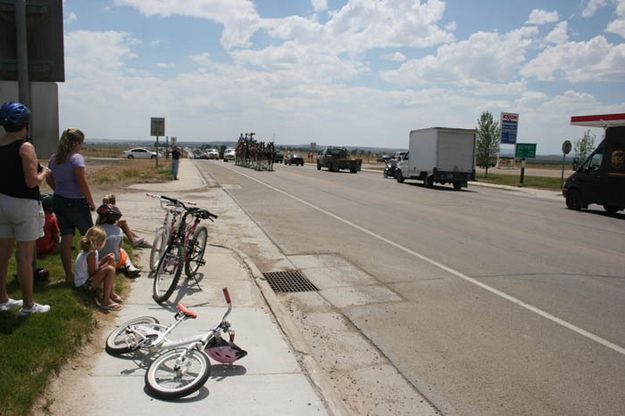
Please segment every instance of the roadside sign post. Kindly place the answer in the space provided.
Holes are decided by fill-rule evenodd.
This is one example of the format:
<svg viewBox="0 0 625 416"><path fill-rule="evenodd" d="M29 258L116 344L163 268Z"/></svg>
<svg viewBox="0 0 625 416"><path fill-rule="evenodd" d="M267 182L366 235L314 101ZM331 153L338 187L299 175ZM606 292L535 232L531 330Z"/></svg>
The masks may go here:
<svg viewBox="0 0 625 416"><path fill-rule="evenodd" d="M165 118L159 117L151 117L151 136L156 136L156 146L155 144L156 152L156 168L158 168L159 150L159 136L165 136Z"/></svg>
<svg viewBox="0 0 625 416"><path fill-rule="evenodd" d="M569 140L565 140L562 145L562 150L563 154L561 172L561 189L563 188L564 178L564 168L566 155L572 150L572 144Z"/></svg>
<svg viewBox="0 0 625 416"><path fill-rule="evenodd" d="M515 147L515 158L521 159L520 187L524 186L524 178L526 162L526 158L535 158L536 154L536 144L528 143L517 143Z"/></svg>

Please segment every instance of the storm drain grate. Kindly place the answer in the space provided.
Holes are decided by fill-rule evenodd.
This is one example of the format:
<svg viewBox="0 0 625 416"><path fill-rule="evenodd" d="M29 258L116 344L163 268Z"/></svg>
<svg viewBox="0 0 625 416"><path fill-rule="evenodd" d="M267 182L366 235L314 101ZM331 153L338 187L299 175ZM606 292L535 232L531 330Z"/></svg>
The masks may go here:
<svg viewBox="0 0 625 416"><path fill-rule="evenodd" d="M295 292L318 291L318 288L297 270L288 270L290 271L269 272L263 273L263 275L269 283L274 292Z"/></svg>

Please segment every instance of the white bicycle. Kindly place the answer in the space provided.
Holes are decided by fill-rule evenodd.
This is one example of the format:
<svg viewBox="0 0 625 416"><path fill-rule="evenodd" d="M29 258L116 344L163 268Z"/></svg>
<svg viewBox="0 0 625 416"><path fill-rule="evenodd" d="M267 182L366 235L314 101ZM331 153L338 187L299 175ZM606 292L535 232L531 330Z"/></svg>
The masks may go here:
<svg viewBox="0 0 625 416"><path fill-rule="evenodd" d="M188 319L196 319L198 315L181 304L177 305L178 312L174 315L175 321L169 325L161 325L156 318L149 316L135 318L122 324L107 337L105 347L108 353L115 356L139 350L146 350L150 352L163 352L150 363L145 375L145 381L148 392L155 397L168 400L184 397L200 389L210 376L211 368L209 357L221 363L230 364L246 356L247 352L234 344L234 332L226 319L232 309L232 305L228 289L224 287L223 292L228 308L218 325L202 334L178 340L172 340L167 338L178 325ZM228 342L222 337L226 333L230 336Z"/></svg>

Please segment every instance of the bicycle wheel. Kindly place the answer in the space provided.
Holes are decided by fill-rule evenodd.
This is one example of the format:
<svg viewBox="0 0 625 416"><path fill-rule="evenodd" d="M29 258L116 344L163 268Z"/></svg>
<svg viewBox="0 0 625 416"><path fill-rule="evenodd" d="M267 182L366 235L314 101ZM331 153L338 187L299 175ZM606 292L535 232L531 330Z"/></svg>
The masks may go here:
<svg viewBox="0 0 625 416"><path fill-rule="evenodd" d="M176 287L183 269L183 250L181 244L167 245L167 247L160 260L154 277L153 286L153 298L157 303L161 303L167 300L172 294Z"/></svg>
<svg viewBox="0 0 625 416"><path fill-rule="evenodd" d="M106 352L112 355L118 355L130 352L146 346L138 343L144 338L128 330L129 327L134 326L133 330L140 333L140 334L147 335L146 331L142 331L142 326L146 329L157 329L154 325L160 323L156 318L149 316L143 316L141 317L135 318L123 323L110 333L105 342L105 348Z"/></svg>
<svg viewBox="0 0 625 416"><path fill-rule="evenodd" d="M148 392L152 395L158 398L169 400L180 398L188 395L196 391L202 387L210 376L211 367L208 357L202 352L193 349L189 351L181 358L182 349L167 351L155 359L148 368L145 375L145 381Z"/></svg>
<svg viewBox="0 0 625 416"><path fill-rule="evenodd" d="M162 227L157 229L150 253L149 266L151 271L153 272L157 270L159 260L162 254L166 247L168 238L168 232L166 228Z"/></svg>
<svg viewBox="0 0 625 416"><path fill-rule="evenodd" d="M207 227L201 226L197 228L189 242L189 246L185 266L185 272L187 277L192 277L197 271L202 264L204 264L204 253L206 248L207 238Z"/></svg>

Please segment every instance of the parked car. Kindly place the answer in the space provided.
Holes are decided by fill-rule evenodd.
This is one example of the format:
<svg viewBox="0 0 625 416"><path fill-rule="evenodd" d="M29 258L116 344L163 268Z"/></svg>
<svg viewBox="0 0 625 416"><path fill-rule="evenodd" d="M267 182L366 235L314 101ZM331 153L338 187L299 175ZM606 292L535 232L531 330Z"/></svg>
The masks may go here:
<svg viewBox="0 0 625 416"><path fill-rule="evenodd" d="M233 148L227 148L224 152L224 161L235 160L235 149Z"/></svg>
<svg viewBox="0 0 625 416"><path fill-rule="evenodd" d="M134 148L123 151L123 157L130 159L152 159L157 158L157 153L144 148ZM159 151L158 156L160 158L164 157Z"/></svg>
<svg viewBox="0 0 625 416"><path fill-rule="evenodd" d="M281 151L280 150L276 150L275 152L274 163L283 163L284 159L284 157Z"/></svg>
<svg viewBox="0 0 625 416"><path fill-rule="evenodd" d="M386 163L392 158L390 155L386 154L382 154L381 156L377 158L377 163Z"/></svg>
<svg viewBox="0 0 625 416"><path fill-rule="evenodd" d="M209 149L206 153L208 159L219 159L219 151L216 149Z"/></svg>
<svg viewBox="0 0 625 416"><path fill-rule="evenodd" d="M301 155L297 154L289 154L284 162L284 164L293 165L298 165L303 166L304 164L304 159Z"/></svg>

